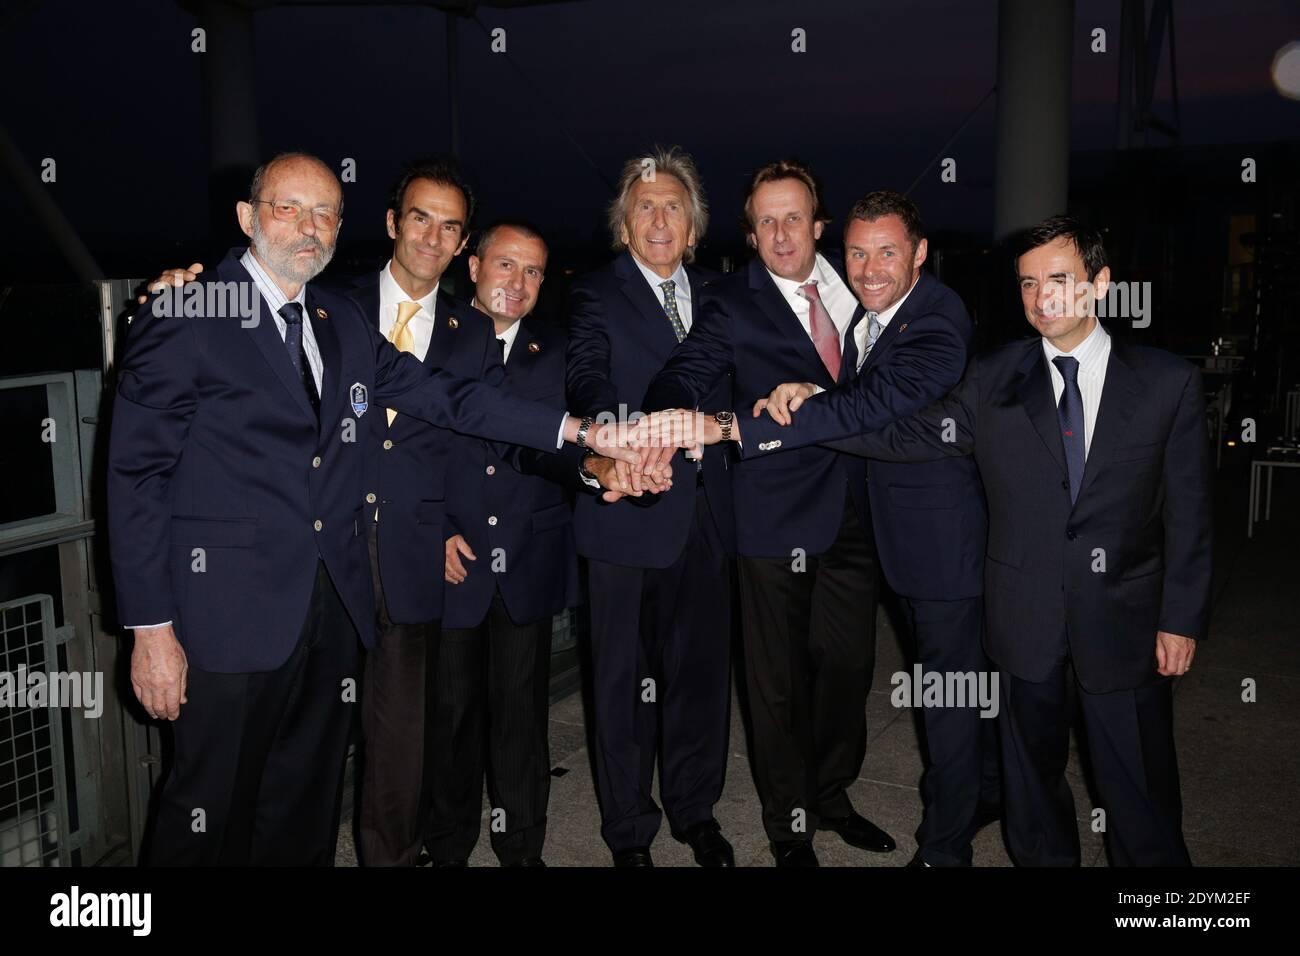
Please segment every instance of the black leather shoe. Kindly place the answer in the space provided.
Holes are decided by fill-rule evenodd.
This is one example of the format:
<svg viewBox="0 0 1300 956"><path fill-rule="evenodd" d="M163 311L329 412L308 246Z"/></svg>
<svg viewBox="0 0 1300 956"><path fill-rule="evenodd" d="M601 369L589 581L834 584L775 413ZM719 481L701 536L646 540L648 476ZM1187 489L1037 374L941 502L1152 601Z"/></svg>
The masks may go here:
<svg viewBox="0 0 1300 956"><path fill-rule="evenodd" d="M546 867L545 862L539 857L530 857L507 865L511 868L523 868Z"/></svg>
<svg viewBox="0 0 1300 956"><path fill-rule="evenodd" d="M890 835L856 812L851 812L847 817L834 818L823 816L819 818L819 828L837 833L851 846L874 852L892 852L896 847L896 843Z"/></svg>
<svg viewBox="0 0 1300 956"><path fill-rule="evenodd" d="M629 867L654 867L649 847L637 847L614 852L613 857L614 866L618 868Z"/></svg>
<svg viewBox="0 0 1300 956"><path fill-rule="evenodd" d="M735 866L734 853L732 846L721 834L719 825L716 820L708 820L689 827L680 838L692 848L696 863L703 867L720 867L727 868Z"/></svg>
<svg viewBox="0 0 1300 956"><path fill-rule="evenodd" d="M467 860L433 860L431 864L433 868L464 868L468 866Z"/></svg>
<svg viewBox="0 0 1300 956"><path fill-rule="evenodd" d="M906 866L909 867L914 867L927 868L931 866L922 859L921 849L918 849Z"/></svg>
<svg viewBox="0 0 1300 956"><path fill-rule="evenodd" d="M810 841L785 841L772 843L772 850L777 868L788 867L819 867L819 862Z"/></svg>

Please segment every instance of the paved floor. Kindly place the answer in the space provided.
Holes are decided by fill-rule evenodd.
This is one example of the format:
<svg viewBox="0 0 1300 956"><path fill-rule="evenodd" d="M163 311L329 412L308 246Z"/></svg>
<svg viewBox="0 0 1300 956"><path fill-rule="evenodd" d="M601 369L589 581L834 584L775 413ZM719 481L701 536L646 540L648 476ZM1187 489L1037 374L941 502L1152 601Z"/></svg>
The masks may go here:
<svg viewBox="0 0 1300 956"><path fill-rule="evenodd" d="M1257 528L1254 540L1245 541L1245 500L1235 487L1222 491L1216 542L1216 600L1210 639L1198 649L1193 670L1176 684L1175 694L1176 734L1185 808L1184 831L1196 865L1300 865L1300 828L1293 808L1300 786L1300 565L1296 544L1300 537L1300 481L1278 480L1272 521ZM874 688L867 705L869 745L861 775L849 792L856 809L894 835L899 847L893 854L871 854L848 847L834 833L817 833L814 844L824 866L903 866L912 856L921 809L918 786L922 765L912 712L891 706L889 675L907 668L898 638L881 612ZM601 840L580 696L574 694L551 708L552 785L545 857L549 865L606 867L611 860ZM735 847L738 865L771 866L747 754L743 728L733 695L730 756L725 788L715 814ZM1075 796L1084 866L1106 866L1102 839L1089 828L1090 797L1073 747L1067 775ZM974 863L979 866L1010 866L998 826L985 827L974 843ZM657 865L693 866L689 850L672 839L665 824L652 848ZM338 864L356 865L351 835L346 827L340 833ZM496 865L485 835L471 858L471 865ZM1255 703L1243 701L1243 681L1254 681Z"/></svg>

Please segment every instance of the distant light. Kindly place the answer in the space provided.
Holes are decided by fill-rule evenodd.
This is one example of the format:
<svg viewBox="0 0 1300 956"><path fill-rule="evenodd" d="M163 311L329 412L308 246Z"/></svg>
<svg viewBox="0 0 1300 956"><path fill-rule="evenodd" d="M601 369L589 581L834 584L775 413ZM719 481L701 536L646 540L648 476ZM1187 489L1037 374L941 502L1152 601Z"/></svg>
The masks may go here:
<svg viewBox="0 0 1300 956"><path fill-rule="evenodd" d="M1228 440L1227 445L1227 446L1231 448L1236 446L1236 444L1235 440Z"/></svg>
<svg viewBox="0 0 1300 956"><path fill-rule="evenodd" d="M1292 42L1281 49L1274 58L1271 71L1274 83L1280 93L1289 99L1300 99L1300 42Z"/></svg>

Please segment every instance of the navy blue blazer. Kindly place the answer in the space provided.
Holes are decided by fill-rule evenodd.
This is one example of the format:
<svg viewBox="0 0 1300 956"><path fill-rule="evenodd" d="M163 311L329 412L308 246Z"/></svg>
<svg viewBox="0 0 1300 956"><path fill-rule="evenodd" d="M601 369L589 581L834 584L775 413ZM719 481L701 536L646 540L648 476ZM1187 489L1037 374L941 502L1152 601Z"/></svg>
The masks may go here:
<svg viewBox="0 0 1300 956"><path fill-rule="evenodd" d="M608 265L574 281L568 301L568 400L576 415L629 414L641 410L646 388L678 344L660 300L626 250ZM625 500L610 505L596 496L581 496L575 506L575 529L578 551L584 557L630 567L663 568L673 564L685 546L696 506L697 465L679 452L673 463L673 487L650 500ZM705 450L703 473L708 506L725 549L734 553L735 537L731 481L732 451L716 445ZM721 408L730 392L726 369L701 387L700 403L712 411ZM688 265L694 322L699 322L702 296L712 274Z"/></svg>
<svg viewBox="0 0 1300 956"><path fill-rule="evenodd" d="M1156 678L1154 649L1157 629L1203 640L1208 622L1211 579L1212 507L1208 440L1200 372L1191 363L1158 349L1130 345L1113 338L1099 411L1077 500L1072 503L1058 415L1041 339L1035 336L975 359L958 387L946 399L877 431L894 416L862 388L839 389L806 402L786 428L770 422L745 435L745 452L775 459L799 445L851 435L859 453L900 462L974 453L989 504L989 531L985 567L986 651L1001 668L1026 681L1041 682L1068 651L1082 686L1094 694L1134 688Z"/></svg>
<svg viewBox="0 0 1300 956"><path fill-rule="evenodd" d="M971 457L955 457L926 462L902 463L868 459L868 497L882 570L894 593L920 600L953 600L978 596L983 592L983 563L987 534L987 515L977 467ZM857 384L877 401L888 402L899 416L910 415L951 392L966 370L974 328L959 295L925 272L880 335L863 364ZM748 419L742 424L742 435L750 424Z"/></svg>
<svg viewBox="0 0 1300 956"><path fill-rule="evenodd" d="M168 318L152 315L153 298L138 311L126 340L113 410L108 467L109 539L121 624L138 627L171 620L192 665L228 674L273 670L286 660L299 638L313 586L317 559L323 561L364 644L373 645L374 600L364 522L373 506L365 501L366 428L387 406L443 426L542 449L554 449L560 418L554 407L507 396L486 384L431 371L384 340L351 300L308 285L305 316L311 323L325 365L319 424L268 309L238 260L244 249L235 249L201 285L210 304L232 289L253 288L260 315L248 328L238 314Z"/></svg>
<svg viewBox="0 0 1300 956"><path fill-rule="evenodd" d="M811 340L757 256L745 268L712 282L698 299L693 328L649 386L643 405L647 411L676 407L697 407L706 412L731 409L744 418L741 431L747 443L748 409L781 382L814 382L828 389L835 385ZM841 527L847 493L866 528L870 528L866 500L866 463L861 458L827 448L810 447L793 454L740 461L733 468L738 553L746 556L790 558L796 548L811 557L829 550ZM851 327L845 339L839 380L849 381L856 365L857 349ZM710 395L721 382L730 384L730 394Z"/></svg>
<svg viewBox="0 0 1300 956"><path fill-rule="evenodd" d="M366 433L365 489L367 500L373 493L380 515L377 540L380 577L390 619L397 624L423 623L439 618L443 612L444 541L448 535L445 504L449 462L455 463L454 432L399 413L390 427L385 413L369 417ZM433 331L423 365L428 369L441 368L456 375L499 385L504 379L491 320L478 310L440 290L435 298ZM379 329L380 274L376 271L359 280L348 292L370 324Z"/></svg>
<svg viewBox="0 0 1300 956"><path fill-rule="evenodd" d="M463 534L478 560L461 559L469 574L461 584L446 583L443 628L471 628L483 623L498 586L511 620L520 625L541 621L578 602L578 570L574 539L572 486L576 485L583 451L572 445L550 458L557 472L550 477L519 472L488 443L458 435L447 486L448 535ZM565 410L566 338L563 331L533 317L523 318L505 368L504 391Z"/></svg>

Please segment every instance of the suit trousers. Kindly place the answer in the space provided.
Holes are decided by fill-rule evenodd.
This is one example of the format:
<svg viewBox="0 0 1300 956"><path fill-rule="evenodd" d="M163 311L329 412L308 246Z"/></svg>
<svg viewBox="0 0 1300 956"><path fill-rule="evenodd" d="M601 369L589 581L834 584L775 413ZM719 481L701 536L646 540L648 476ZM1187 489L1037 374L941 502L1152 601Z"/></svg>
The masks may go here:
<svg viewBox="0 0 1300 956"><path fill-rule="evenodd" d="M395 624L389 616L379 572L378 545L381 522L367 521L371 569L376 602L376 642L366 655L362 699L363 758L358 847L360 863L367 866L414 866L424 840L423 825L427 812L430 785L425 779L426 702L436 670L440 629L438 620L415 624ZM429 587L441 587L443 582L430 579Z"/></svg>
<svg viewBox="0 0 1300 956"><path fill-rule="evenodd" d="M652 794L656 756L660 765L660 792L672 831L678 835L693 825L711 820L724 782L730 715L731 564L719 536L703 487L699 487L688 540L680 556L668 568L648 570L589 560L597 785L602 819L602 836L613 852L652 844L663 815Z"/></svg>
<svg viewBox="0 0 1300 956"><path fill-rule="evenodd" d="M877 562L869 532L847 494L840 529L829 550L802 559L740 557L739 564L745 663L756 780L766 833L772 842L811 841L820 816L843 817L854 810L845 790L858 776L866 752L865 709L874 666Z"/></svg>
<svg viewBox="0 0 1300 956"><path fill-rule="evenodd" d="M1172 691L1170 679L1159 678L1135 689L1092 695L1079 686L1076 697L1083 714L1094 780L1105 811L1105 833L1112 866L1186 866L1191 864L1181 831L1181 803L1172 725ZM1000 724L1004 773L1004 811L1009 848L1014 861L1021 866L1079 866L1080 846L1072 794L1065 778L1071 719L1067 690L1075 678L1062 660L1043 683L1030 683L1003 672Z"/></svg>
<svg viewBox="0 0 1300 956"><path fill-rule="evenodd" d="M933 866L970 866L976 818L981 804L997 806L1001 801L996 719L982 716L978 704L970 701L966 706L920 707L924 733L925 770L920 784L924 815L915 836L923 861ZM951 601L900 598L916 648L916 659L925 673L986 675L994 670L982 648L983 602L981 596Z"/></svg>
<svg viewBox="0 0 1300 956"><path fill-rule="evenodd" d="M354 705L346 698L344 681L356 679L358 637L323 562L318 562L313 591L297 643L287 661L272 672L227 674L188 669L187 702L172 726L174 750L171 770L161 791L148 857L150 865L332 866L340 813L345 758Z"/></svg>
<svg viewBox="0 0 1300 956"><path fill-rule="evenodd" d="M443 630L430 727L432 801L426 843L434 860L466 860L479 839L485 769L490 807L490 839L497 858L504 866L542 856L549 794L549 677L552 619L521 625L513 622L498 589L483 622L476 628Z"/></svg>

